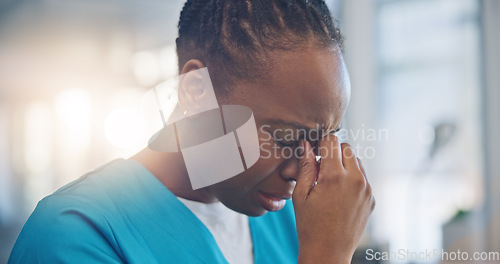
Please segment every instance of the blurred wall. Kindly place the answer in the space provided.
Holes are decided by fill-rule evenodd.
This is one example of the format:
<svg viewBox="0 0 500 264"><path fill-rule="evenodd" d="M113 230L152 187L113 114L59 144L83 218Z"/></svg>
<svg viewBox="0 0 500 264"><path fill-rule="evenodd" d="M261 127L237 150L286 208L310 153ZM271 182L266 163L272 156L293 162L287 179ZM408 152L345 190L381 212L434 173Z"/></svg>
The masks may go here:
<svg viewBox="0 0 500 264"><path fill-rule="evenodd" d="M74 1L56 0L0 0L0 263L5 263L19 231L36 204L40 199L88 171L116 158L126 158L146 145L151 131L143 131L144 123L140 116L141 98L150 87L177 73L177 61L174 45L177 32L176 27L183 0L150 0L146 1L132 0L115 1L105 0Z"/></svg>
<svg viewBox="0 0 500 264"><path fill-rule="evenodd" d="M436 248L455 250L459 248L471 252L479 250L498 251L498 188L498 139L493 136L498 130L498 117L500 113L494 101L499 98L498 69L498 18L498 1L462 0L351 0L342 2L341 24L346 40L345 59L351 76L352 96L346 118L346 126L355 133L387 130L389 137L359 138L350 142L362 145L361 154L373 146L375 154L363 160L377 200L377 207L373 214L361 248L373 248L385 251L403 249L413 251ZM402 260L390 263L409 263L409 260ZM364 259L365 253L360 251L359 258Z"/></svg>
<svg viewBox="0 0 500 264"><path fill-rule="evenodd" d="M482 7L483 13L482 22L484 27L483 32L484 88L484 115L483 120L484 132L483 142L485 150L485 187L488 191L487 194L485 210L486 226L488 226L487 235L487 249L491 251L499 251L500 247L500 152L500 137L497 135L500 130L500 105L498 101L500 98L500 76L499 72L500 66L500 33L499 29L500 25L500 1L490 0L482 0Z"/></svg>

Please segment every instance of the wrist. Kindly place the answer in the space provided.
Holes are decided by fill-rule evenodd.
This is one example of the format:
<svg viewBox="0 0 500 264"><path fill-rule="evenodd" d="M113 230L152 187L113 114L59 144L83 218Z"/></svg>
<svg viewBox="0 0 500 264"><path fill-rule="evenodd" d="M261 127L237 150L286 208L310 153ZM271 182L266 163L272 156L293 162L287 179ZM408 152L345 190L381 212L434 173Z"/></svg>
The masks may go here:
<svg viewBox="0 0 500 264"><path fill-rule="evenodd" d="M298 264L304 264L315 263L313 264L322 263L349 264L351 264L352 254L336 252L333 248L309 247L299 247Z"/></svg>

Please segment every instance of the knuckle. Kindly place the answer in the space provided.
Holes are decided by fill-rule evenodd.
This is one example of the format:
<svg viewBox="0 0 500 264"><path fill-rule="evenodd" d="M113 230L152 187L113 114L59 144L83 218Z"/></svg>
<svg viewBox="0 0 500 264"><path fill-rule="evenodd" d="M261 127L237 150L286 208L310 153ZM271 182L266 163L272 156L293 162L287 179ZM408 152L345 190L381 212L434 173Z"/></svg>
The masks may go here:
<svg viewBox="0 0 500 264"><path fill-rule="evenodd" d="M367 184L366 188L367 194L371 196L372 194L372 189L371 185L367 182Z"/></svg>
<svg viewBox="0 0 500 264"><path fill-rule="evenodd" d="M344 179L348 179L349 175L350 176L348 172L349 171L338 169L340 170L335 171L334 175L340 178Z"/></svg>
<svg viewBox="0 0 500 264"><path fill-rule="evenodd" d="M357 175L354 177L353 178L353 183L356 188L360 190L364 189L366 187L366 183L363 176Z"/></svg>
<svg viewBox="0 0 500 264"><path fill-rule="evenodd" d="M327 137L327 140L330 141L338 142L339 140L337 136L333 134L329 134Z"/></svg>
<svg viewBox="0 0 500 264"><path fill-rule="evenodd" d="M357 158L357 157L354 151L351 146L347 143L343 143L341 144L341 148L343 155L347 158Z"/></svg>
<svg viewBox="0 0 500 264"><path fill-rule="evenodd" d="M327 135L319 144L319 150L325 150L325 148L328 149L334 149L338 147L339 145L339 140L337 136L335 135Z"/></svg>
<svg viewBox="0 0 500 264"><path fill-rule="evenodd" d="M349 176L349 175L348 171L344 169L339 167L335 167L335 168L331 170L330 174L336 176L345 177Z"/></svg>
<svg viewBox="0 0 500 264"><path fill-rule="evenodd" d="M351 148L350 144L348 143L343 143L342 142L341 147L344 152L346 148Z"/></svg>
<svg viewBox="0 0 500 264"><path fill-rule="evenodd" d="M376 201L374 197L372 195L371 200L371 211L373 211L374 210L376 205Z"/></svg>

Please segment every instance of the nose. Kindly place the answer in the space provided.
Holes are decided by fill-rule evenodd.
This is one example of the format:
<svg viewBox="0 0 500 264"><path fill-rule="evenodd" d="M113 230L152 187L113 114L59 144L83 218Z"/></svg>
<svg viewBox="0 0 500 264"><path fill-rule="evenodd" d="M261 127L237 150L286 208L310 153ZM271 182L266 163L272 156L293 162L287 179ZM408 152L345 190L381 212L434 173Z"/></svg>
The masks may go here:
<svg viewBox="0 0 500 264"><path fill-rule="evenodd" d="M284 160L280 169L280 176L284 179L288 181L296 181L298 173L298 158L296 157L292 157Z"/></svg>

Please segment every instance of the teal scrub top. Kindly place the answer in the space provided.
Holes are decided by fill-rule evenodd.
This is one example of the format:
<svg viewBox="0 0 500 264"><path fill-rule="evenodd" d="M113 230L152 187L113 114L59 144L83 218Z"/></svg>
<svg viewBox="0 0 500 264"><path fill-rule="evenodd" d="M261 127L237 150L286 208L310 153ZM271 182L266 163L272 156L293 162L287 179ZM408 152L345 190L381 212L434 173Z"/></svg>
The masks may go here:
<svg viewBox="0 0 500 264"><path fill-rule="evenodd" d="M227 263L210 232L199 219L142 165L132 160L117 160L94 171L63 187L40 201L23 228L10 255L9 264L22 263L205 263ZM277 212L271 212L259 217L249 217L255 263L296 263L298 255L298 244L293 207L289 200L284 208Z"/></svg>

